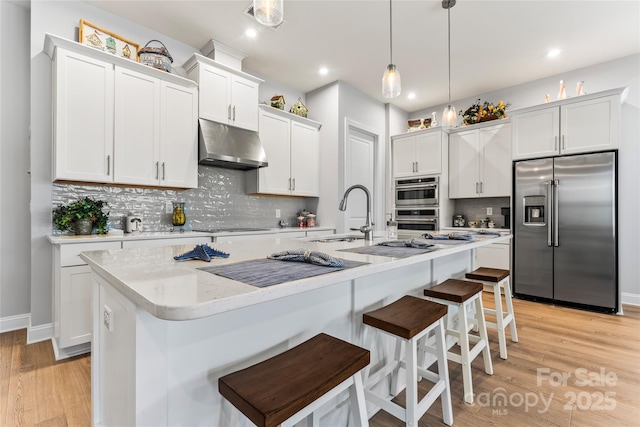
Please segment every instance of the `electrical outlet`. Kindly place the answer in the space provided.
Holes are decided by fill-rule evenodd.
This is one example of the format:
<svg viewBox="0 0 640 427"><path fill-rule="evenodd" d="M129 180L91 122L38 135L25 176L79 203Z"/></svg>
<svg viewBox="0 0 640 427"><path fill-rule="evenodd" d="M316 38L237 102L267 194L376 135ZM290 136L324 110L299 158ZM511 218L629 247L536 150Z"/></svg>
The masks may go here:
<svg viewBox="0 0 640 427"><path fill-rule="evenodd" d="M114 320L113 316L113 312L107 305L103 305L103 321L104 325L107 329L109 332L113 332L113 322Z"/></svg>
<svg viewBox="0 0 640 427"><path fill-rule="evenodd" d="M280 218L281 217L281 213L280 209L276 209L275 214L276 218Z"/></svg>
<svg viewBox="0 0 640 427"><path fill-rule="evenodd" d="M167 214L171 214L173 210L173 207L171 202L166 202L165 205L165 211Z"/></svg>
<svg viewBox="0 0 640 427"><path fill-rule="evenodd" d="M486 210L486 214L489 215L489 216L493 214L492 209L492 207L487 207Z"/></svg>

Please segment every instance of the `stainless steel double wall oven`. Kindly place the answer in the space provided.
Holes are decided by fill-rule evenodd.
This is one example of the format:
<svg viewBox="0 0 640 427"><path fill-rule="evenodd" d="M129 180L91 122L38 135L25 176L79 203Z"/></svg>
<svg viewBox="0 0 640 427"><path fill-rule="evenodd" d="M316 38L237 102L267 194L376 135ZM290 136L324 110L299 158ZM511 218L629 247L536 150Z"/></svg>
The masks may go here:
<svg viewBox="0 0 640 427"><path fill-rule="evenodd" d="M398 178L395 181L395 215L399 233L410 234L420 234L431 231L437 231L439 228L439 207L439 176L426 176L424 177Z"/></svg>

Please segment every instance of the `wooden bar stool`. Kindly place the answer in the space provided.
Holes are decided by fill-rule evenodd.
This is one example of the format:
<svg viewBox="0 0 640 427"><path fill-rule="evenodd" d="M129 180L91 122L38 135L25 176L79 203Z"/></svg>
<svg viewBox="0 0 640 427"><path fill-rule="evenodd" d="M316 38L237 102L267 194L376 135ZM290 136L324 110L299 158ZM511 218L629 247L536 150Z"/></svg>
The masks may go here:
<svg viewBox="0 0 640 427"><path fill-rule="evenodd" d="M489 322L485 321L487 327L497 330L500 350L500 357L507 360L507 350L505 332L506 327L509 327L512 342L518 342L515 317L512 301L512 295L510 287L509 270L481 267L464 276L468 279L479 281L493 288L495 303L495 309L484 308L484 313L496 316L496 322ZM506 305L506 314L503 309L500 287L504 289Z"/></svg>
<svg viewBox="0 0 640 427"><path fill-rule="evenodd" d="M308 425L313 425L313 412L340 393L349 387L351 410L356 427L368 426L368 421L362 383L361 370L369 364L370 356L369 351L323 333L303 343L265 361L222 377L218 381L219 392L258 427L292 426L306 417Z"/></svg>
<svg viewBox="0 0 640 427"><path fill-rule="evenodd" d="M482 283L464 280L449 279L431 288L424 290L424 295L433 301L448 305L451 315L451 307L457 307L457 313L453 316L449 315L449 324L445 333L456 338L461 350L460 356L451 351L447 352L448 359L462 365L464 392L464 401L472 404L474 399L472 382L471 365L476 356L482 352L483 360L486 374L492 375L493 371L481 297L483 287ZM469 333L475 323L478 327L479 336ZM475 304L475 318L469 318L469 311ZM457 330L449 328L457 317ZM475 342L474 346L470 349L470 342Z"/></svg>
<svg viewBox="0 0 640 427"><path fill-rule="evenodd" d="M438 397L441 397L444 424L452 425L453 419L446 351L444 317L447 311L447 306L411 296L405 296L391 304L376 310L362 314L364 323L396 338L396 353L394 359L369 377L369 367L364 369L365 387L365 394L367 401L379 407L399 419L404 420L407 426L417 426L419 420ZM392 398L399 393L397 389L399 371L401 367L405 369L406 379L406 403L405 408L393 402L387 396L381 397L374 393L371 389L383 379L392 374L391 391ZM435 332L435 347L430 349L437 357L438 375L423 368L426 337L431 331ZM419 377L427 379L435 384L418 403L418 385ZM366 348L370 348L373 334L366 327L363 333ZM404 361L400 360L402 343L406 343Z"/></svg>

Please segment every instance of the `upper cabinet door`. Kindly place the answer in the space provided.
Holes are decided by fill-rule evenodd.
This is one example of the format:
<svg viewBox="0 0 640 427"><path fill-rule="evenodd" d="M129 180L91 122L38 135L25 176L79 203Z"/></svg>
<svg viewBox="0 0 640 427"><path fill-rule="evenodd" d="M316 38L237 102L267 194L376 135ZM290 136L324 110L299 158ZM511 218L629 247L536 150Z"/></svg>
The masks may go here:
<svg viewBox="0 0 640 427"><path fill-rule="evenodd" d="M114 155L116 160L114 166L114 181L123 184L152 185L158 185L160 129L160 80L134 71L116 67L115 72L115 126Z"/></svg>
<svg viewBox="0 0 640 427"><path fill-rule="evenodd" d="M561 136L561 153L566 154L580 153L616 149L618 149L620 105L619 96L609 96L605 97L562 105L560 110L561 122L560 132Z"/></svg>
<svg viewBox="0 0 640 427"><path fill-rule="evenodd" d="M440 174L442 171L441 156L442 134L441 132L436 132L430 133L416 135L415 144L416 173L421 175L434 174Z"/></svg>
<svg viewBox="0 0 640 427"><path fill-rule="evenodd" d="M393 144L393 177L404 177L414 175L416 170L415 149L415 135L410 136L394 138L392 142Z"/></svg>
<svg viewBox="0 0 640 427"><path fill-rule="evenodd" d="M264 111L260 111L260 139L265 150L268 166L249 173L258 174L258 179L253 181L258 185L252 192L274 194L289 195L291 186L290 177L291 160L290 153L290 120Z"/></svg>
<svg viewBox="0 0 640 427"><path fill-rule="evenodd" d="M291 123L291 163L292 195L314 197L319 196L320 166L319 160L320 156L319 132L317 127L307 125L293 121Z"/></svg>
<svg viewBox="0 0 640 427"><path fill-rule="evenodd" d="M160 146L161 152L159 170L160 186L186 188L198 188L198 139L197 127L198 93L196 87L186 87L167 82L161 82L161 101Z"/></svg>
<svg viewBox="0 0 640 427"><path fill-rule="evenodd" d="M258 130L258 102L259 84L253 81L237 76L233 76L231 83L231 94L232 98L231 115L231 124L238 127L256 131Z"/></svg>
<svg viewBox="0 0 640 427"><path fill-rule="evenodd" d="M480 164L480 180L481 184L480 193L480 197L507 197L511 195L511 171L512 167L511 156L511 126L508 124L479 130Z"/></svg>
<svg viewBox="0 0 640 427"><path fill-rule="evenodd" d="M555 155L559 153L559 127L560 113L558 107L542 108L524 113L513 114L511 117L512 133L512 157L514 160L550 156Z"/></svg>
<svg viewBox="0 0 640 427"><path fill-rule="evenodd" d="M478 197L480 190L479 165L478 134L478 130L471 130L449 134L449 198L473 198Z"/></svg>
<svg viewBox="0 0 640 427"><path fill-rule="evenodd" d="M231 74L224 70L209 66L205 64L199 64L198 74L199 94L199 113L200 117L210 120L223 123L228 123L231 118Z"/></svg>
<svg viewBox="0 0 640 427"><path fill-rule="evenodd" d="M113 143L114 65L58 48L53 66L54 74L54 154L53 179L106 183L113 182Z"/></svg>

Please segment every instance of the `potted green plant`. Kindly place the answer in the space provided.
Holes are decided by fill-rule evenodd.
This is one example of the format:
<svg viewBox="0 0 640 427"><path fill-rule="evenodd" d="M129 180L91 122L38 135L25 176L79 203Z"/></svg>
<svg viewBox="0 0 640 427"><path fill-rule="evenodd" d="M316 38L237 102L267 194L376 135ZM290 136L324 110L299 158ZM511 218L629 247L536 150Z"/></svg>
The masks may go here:
<svg viewBox="0 0 640 427"><path fill-rule="evenodd" d="M53 223L55 228L61 231L72 231L76 234L91 234L93 227L97 229L98 234L107 234L108 230L108 218L109 212L104 213L104 208L108 206L107 202L100 200L96 200L90 197L86 197L65 205L60 205L53 210Z"/></svg>

